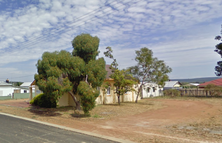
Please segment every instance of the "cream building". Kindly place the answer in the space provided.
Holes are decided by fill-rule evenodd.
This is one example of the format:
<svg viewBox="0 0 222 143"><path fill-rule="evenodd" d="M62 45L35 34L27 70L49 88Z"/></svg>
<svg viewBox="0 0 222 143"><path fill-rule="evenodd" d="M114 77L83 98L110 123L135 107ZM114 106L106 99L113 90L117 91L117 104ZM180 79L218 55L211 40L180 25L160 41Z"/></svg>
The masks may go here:
<svg viewBox="0 0 222 143"><path fill-rule="evenodd" d="M96 100L96 104L114 104L118 102L118 98L116 92L115 94L114 84L114 80L110 78L110 76L112 73L110 69L109 70L110 65L106 65L106 69L107 73L106 78L104 81L103 85L99 88L97 89L100 90L100 94L97 98ZM72 96L68 93L66 93L59 99L58 104L60 106L75 106L75 102L73 101ZM138 86L134 86L134 87L136 91L128 92L122 96L120 97L120 101L123 102L132 102L136 100L137 92L137 90ZM37 85L35 85L35 80L32 84L32 87L34 84L35 86L35 95L32 94L32 92L30 92L30 100L35 96L41 93ZM106 86L103 86L108 84L109 85L108 88L105 89L104 87ZM141 98L139 95L138 100L142 99ZM77 98L78 99L79 99L78 95Z"/></svg>

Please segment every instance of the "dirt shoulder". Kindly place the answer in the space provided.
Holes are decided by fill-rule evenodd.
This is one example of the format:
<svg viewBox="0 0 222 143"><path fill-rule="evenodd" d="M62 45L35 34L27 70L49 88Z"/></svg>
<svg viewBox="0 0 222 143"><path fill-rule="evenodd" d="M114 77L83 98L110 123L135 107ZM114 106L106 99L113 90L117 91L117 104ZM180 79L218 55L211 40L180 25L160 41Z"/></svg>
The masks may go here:
<svg viewBox="0 0 222 143"><path fill-rule="evenodd" d="M14 100L0 101L0 112L8 113L19 116L31 118L37 120L51 123L99 134L129 140L136 142L189 142L214 141L219 143L222 139L222 99L214 99L187 98L173 99L154 98L152 99L144 99L137 103L122 103L121 106L115 105L99 105L91 111L91 117L77 117L74 113L72 107L68 107L55 109L48 109L33 107L26 103L27 99L19 100Z"/></svg>

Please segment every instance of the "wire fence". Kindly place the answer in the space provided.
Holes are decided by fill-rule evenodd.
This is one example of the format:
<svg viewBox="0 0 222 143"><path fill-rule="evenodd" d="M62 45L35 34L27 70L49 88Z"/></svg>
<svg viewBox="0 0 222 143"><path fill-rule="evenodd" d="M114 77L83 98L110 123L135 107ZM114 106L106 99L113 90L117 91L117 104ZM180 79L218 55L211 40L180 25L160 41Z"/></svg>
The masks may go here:
<svg viewBox="0 0 222 143"><path fill-rule="evenodd" d="M165 96L178 96L193 97L222 97L222 90L209 89L207 90L208 89L194 88L196 89L190 88L192 89L173 89L165 90L164 93Z"/></svg>

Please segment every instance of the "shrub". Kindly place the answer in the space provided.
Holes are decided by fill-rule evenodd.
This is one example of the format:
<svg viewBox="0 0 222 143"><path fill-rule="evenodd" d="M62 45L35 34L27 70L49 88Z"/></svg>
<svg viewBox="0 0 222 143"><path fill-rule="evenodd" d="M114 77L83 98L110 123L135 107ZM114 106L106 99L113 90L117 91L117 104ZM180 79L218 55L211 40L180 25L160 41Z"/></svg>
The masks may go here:
<svg viewBox="0 0 222 143"><path fill-rule="evenodd" d="M171 97L176 96L180 96L180 91L176 89L171 89L167 90L164 90L164 95L167 96L173 96Z"/></svg>
<svg viewBox="0 0 222 143"><path fill-rule="evenodd" d="M40 107L51 108L55 108L56 106L56 100L54 99L49 99L48 96L47 96L43 93L41 94L40 94L34 97L30 102L30 104L35 105Z"/></svg>

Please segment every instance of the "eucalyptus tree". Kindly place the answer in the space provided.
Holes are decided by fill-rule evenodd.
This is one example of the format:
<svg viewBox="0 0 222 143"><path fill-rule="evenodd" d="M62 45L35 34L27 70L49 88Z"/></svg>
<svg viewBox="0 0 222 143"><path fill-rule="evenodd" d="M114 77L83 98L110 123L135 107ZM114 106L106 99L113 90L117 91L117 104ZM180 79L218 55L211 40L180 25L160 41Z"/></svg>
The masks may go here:
<svg viewBox="0 0 222 143"><path fill-rule="evenodd" d="M129 67L129 69L130 73L134 75L134 77L138 79L140 82L139 88L137 94L137 96L135 101L137 104L138 96L139 96L143 86L145 83L146 82L153 82L158 84L159 85L164 86L165 81L167 81L169 77L168 76L167 74L171 72L173 70L168 66L167 66L163 60L158 60L158 58L154 57L153 56L153 51L145 47L135 51L136 55L135 60L137 63L135 66Z"/></svg>
<svg viewBox="0 0 222 143"><path fill-rule="evenodd" d="M105 66L105 62L103 58L96 59L99 52L98 50L99 42L99 37L93 37L88 34L81 34L74 38L72 42L73 48L74 48L72 54L64 50L59 52L57 51L51 53L47 52L43 53L42 57L36 65L38 72L35 76L36 83L46 96L52 101L57 101L66 91L70 94L76 105L76 109L80 110L82 105L83 112L87 114L95 105L95 100L98 96L100 92L96 90L96 87L101 86L105 78L106 74Z"/></svg>
<svg viewBox="0 0 222 143"><path fill-rule="evenodd" d="M218 61L217 64L217 66L215 66L215 72L216 70L215 74L218 76L221 76L222 72L222 61ZM216 48L217 49L213 51L217 52L220 56L221 55L222 58L222 42L221 42L215 46ZM215 40L222 41L222 24L221 27L221 33L220 31L221 35L216 36L215 39Z"/></svg>

